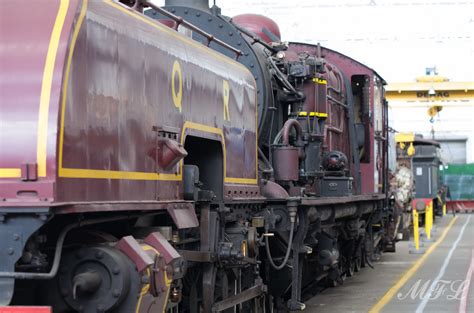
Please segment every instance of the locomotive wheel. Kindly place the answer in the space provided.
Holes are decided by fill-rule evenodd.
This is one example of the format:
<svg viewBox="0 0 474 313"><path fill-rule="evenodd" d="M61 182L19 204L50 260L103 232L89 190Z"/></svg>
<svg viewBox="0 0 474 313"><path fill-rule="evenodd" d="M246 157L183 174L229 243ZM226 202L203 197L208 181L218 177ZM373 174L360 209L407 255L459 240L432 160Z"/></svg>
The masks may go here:
<svg viewBox="0 0 474 313"><path fill-rule="evenodd" d="M349 277L353 277L355 272L355 260L351 260L353 261L350 261L346 272L348 278Z"/></svg>
<svg viewBox="0 0 474 313"><path fill-rule="evenodd" d="M344 271L340 276L339 281L336 282L339 283L341 286L347 278L348 277L347 272L348 271Z"/></svg>
<svg viewBox="0 0 474 313"><path fill-rule="evenodd" d="M110 248L94 247L77 250L75 253L66 255L64 259L65 263L60 272L59 279L59 283L60 289L70 291L69 293L64 292L63 296L65 301L75 310L83 310L91 313L94 309L106 311L119 306L121 301L125 299L129 291L131 278L130 269L126 259L116 250ZM110 288L100 287L103 285Z"/></svg>
<svg viewBox="0 0 474 313"><path fill-rule="evenodd" d="M202 273L201 269L196 268L187 272L185 280L187 285L186 290L187 290L185 298L183 302L184 308L179 312L194 313L203 313L211 310L206 310L204 306L202 278ZM237 283L237 270L227 270L219 269L214 271L213 299L209 301L215 303L220 301L235 294L236 290L235 287ZM243 313L253 313L272 312L271 308L275 307L270 297L262 297L253 299L236 306L237 312L232 308L222 311L224 313L232 313L236 312ZM242 277L242 291L243 291L252 286L248 283L245 283L244 277ZM210 306L212 309L212 304Z"/></svg>
<svg viewBox="0 0 474 313"><path fill-rule="evenodd" d="M344 275L345 277L345 274L341 274L341 273L337 267L330 270L326 278L326 283L327 287L332 288L336 287L338 284L342 284L343 282L342 276Z"/></svg>
<svg viewBox="0 0 474 313"><path fill-rule="evenodd" d="M361 268L365 268L367 264L366 263L366 255L365 248L362 247L361 250L361 255L360 260Z"/></svg>
<svg viewBox="0 0 474 313"><path fill-rule="evenodd" d="M58 275L52 280L43 282L38 292L41 299L41 304L51 305L56 313L77 312L104 312L127 313L135 310L137 303L137 298L133 296L140 293L141 279L139 274L136 270L134 263L118 250L106 245L94 245L70 250L63 255Z"/></svg>
<svg viewBox="0 0 474 313"><path fill-rule="evenodd" d="M337 284L336 280L332 279L328 277L326 277L326 286L329 288L333 288L337 286L339 284Z"/></svg>
<svg viewBox="0 0 474 313"><path fill-rule="evenodd" d="M350 265L347 263L349 263L345 257L341 260L343 261L339 263L339 272L340 274L336 282L342 285L343 283L347 278Z"/></svg>
<svg viewBox="0 0 474 313"><path fill-rule="evenodd" d="M354 266L354 272L359 272L361 270L362 260L360 259L363 259L359 256L360 257L356 257L353 262Z"/></svg>
<svg viewBox="0 0 474 313"><path fill-rule="evenodd" d="M402 241L409 241L410 239L410 233L411 235L410 229L404 229L402 232Z"/></svg>

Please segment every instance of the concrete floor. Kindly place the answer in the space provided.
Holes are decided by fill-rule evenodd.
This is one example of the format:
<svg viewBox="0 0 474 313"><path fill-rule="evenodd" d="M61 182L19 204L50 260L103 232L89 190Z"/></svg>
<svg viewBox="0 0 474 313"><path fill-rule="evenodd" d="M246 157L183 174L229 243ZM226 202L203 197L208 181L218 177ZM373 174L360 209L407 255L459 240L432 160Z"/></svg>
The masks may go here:
<svg viewBox="0 0 474 313"><path fill-rule="evenodd" d="M474 312L474 276L470 276L471 284L466 299L466 311L462 310L461 302L463 287L470 267L474 266L474 214L458 214L457 219L447 233L443 241L436 243L453 218L450 213L443 218L437 220L435 224L434 242L424 244L425 250L429 250L430 246L437 245L427 257L418 269L414 268L422 255L409 253L409 242L401 242L397 243L397 253L385 253L378 262L374 263L375 269L365 268L355 276L346 280L342 286L328 289L305 302L307 308L305 312L312 313L361 312ZM430 287L433 291L424 305L420 305L429 293ZM390 289L392 297L384 296ZM450 262L445 262L451 252ZM373 307L378 303L380 307Z"/></svg>

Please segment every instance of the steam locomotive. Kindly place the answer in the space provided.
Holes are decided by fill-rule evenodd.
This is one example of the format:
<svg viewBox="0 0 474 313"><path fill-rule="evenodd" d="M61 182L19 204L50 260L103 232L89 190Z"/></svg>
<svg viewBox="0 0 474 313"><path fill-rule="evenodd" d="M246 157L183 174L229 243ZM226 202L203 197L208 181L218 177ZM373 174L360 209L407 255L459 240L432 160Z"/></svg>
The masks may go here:
<svg viewBox="0 0 474 313"><path fill-rule="evenodd" d="M282 42L277 24L264 16L249 14L229 18L221 15L219 7L209 8L207 1L169 0L163 8L145 0L64 0L35 2L22 0L1 2L3 24L1 57L0 192L0 306L31 306L31 312L52 308L57 312L240 312L291 311L304 309L304 293L319 286L334 286L372 262L381 252L394 249L395 242L390 233L393 225L394 207L387 195L387 106L384 96L384 80L372 69L340 53L318 45Z"/></svg>

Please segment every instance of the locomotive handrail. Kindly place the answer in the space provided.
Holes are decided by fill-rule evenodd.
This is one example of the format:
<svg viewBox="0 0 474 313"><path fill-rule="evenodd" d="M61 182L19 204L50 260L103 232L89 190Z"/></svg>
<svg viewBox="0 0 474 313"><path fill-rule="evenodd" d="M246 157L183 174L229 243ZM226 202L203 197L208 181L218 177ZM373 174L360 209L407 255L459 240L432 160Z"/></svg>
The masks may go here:
<svg viewBox="0 0 474 313"><path fill-rule="evenodd" d="M203 36L207 39L207 44L208 48L213 41L222 47L231 51L235 53L236 55L235 59L237 60L243 53L241 50L237 49L230 45L199 28L193 24L189 23L184 19L156 5L149 1L143 0L141 2L143 5L151 7L152 9L169 18L176 22L174 29L177 30L180 24L191 30Z"/></svg>
<svg viewBox="0 0 474 313"><path fill-rule="evenodd" d="M258 43L265 47L267 49L275 53L278 52L276 49L264 41L254 34L239 26L232 22L231 22L234 27L241 32L249 37L253 40L252 45L256 43Z"/></svg>

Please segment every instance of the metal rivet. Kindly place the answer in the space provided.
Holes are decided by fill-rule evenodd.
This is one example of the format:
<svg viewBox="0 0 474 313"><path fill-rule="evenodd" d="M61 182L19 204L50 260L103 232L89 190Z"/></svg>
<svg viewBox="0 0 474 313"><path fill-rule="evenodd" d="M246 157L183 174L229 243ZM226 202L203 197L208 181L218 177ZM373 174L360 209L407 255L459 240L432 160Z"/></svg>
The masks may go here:
<svg viewBox="0 0 474 313"><path fill-rule="evenodd" d="M20 235L15 233L14 235L13 233L13 239L14 241L18 241L20 239Z"/></svg>
<svg viewBox="0 0 474 313"><path fill-rule="evenodd" d="M117 289L116 288L113 292L113 296L117 298L120 296L120 291Z"/></svg>
<svg viewBox="0 0 474 313"><path fill-rule="evenodd" d="M13 255L14 253L14 249L12 248L8 248L7 251L8 256L9 255Z"/></svg>
<svg viewBox="0 0 474 313"><path fill-rule="evenodd" d="M116 267L112 269L112 272L114 275L118 275L120 273L120 269L117 267Z"/></svg>

